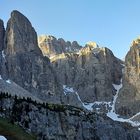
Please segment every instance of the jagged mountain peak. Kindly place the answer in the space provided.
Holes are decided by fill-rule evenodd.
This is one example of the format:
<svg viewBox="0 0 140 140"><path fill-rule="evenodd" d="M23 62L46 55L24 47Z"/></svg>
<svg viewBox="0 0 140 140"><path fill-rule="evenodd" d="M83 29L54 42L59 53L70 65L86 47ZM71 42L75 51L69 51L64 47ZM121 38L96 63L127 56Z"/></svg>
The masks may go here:
<svg viewBox="0 0 140 140"><path fill-rule="evenodd" d="M140 35L139 37L132 41L131 46L131 47L140 46Z"/></svg>
<svg viewBox="0 0 140 140"><path fill-rule="evenodd" d="M40 44L42 42L46 42L48 40L46 39L55 40L53 39L57 40L56 39L54 36L50 35L40 35L38 38L38 43Z"/></svg>
<svg viewBox="0 0 140 140"><path fill-rule="evenodd" d="M17 10L13 10L11 13L11 18L9 19L14 20L15 18L15 23L18 19L19 21L17 22L25 22L23 23L27 22L26 23L31 25L31 23L26 16L25 16L20 12Z"/></svg>
<svg viewBox="0 0 140 140"><path fill-rule="evenodd" d="M32 26L30 22L24 15L17 11L13 11L9 20L8 21L5 35L5 39L3 38L1 39L2 32L0 32L0 37L1 41L5 43L4 51L3 49L0 53L0 74L2 78L1 80L4 80L9 79L28 91L34 94L35 94L41 98L47 96L51 98L54 100L56 96L53 99L52 95L56 94L61 92L62 87L61 86L59 91L55 88L58 87L59 89L59 83L55 83L57 82L57 77L56 77L53 69L48 58L43 56L41 51L38 46L37 40L37 36L36 32ZM60 98L58 97L57 101L60 102Z"/></svg>
<svg viewBox="0 0 140 140"><path fill-rule="evenodd" d="M99 47L97 43L92 41L88 41L90 42L87 42L85 46L93 48L95 48Z"/></svg>
<svg viewBox="0 0 140 140"><path fill-rule="evenodd" d="M75 52L79 51L82 47L76 42L78 41L69 42L71 41L66 41L62 38L58 38L58 39L53 36L49 35L42 35L38 37L38 43L41 50L44 56L52 57L53 56L58 54L67 53Z"/></svg>
<svg viewBox="0 0 140 140"><path fill-rule="evenodd" d="M104 52L104 56L106 54L105 50L110 50L107 48L103 47L99 47L99 46L96 42L90 41L85 44L85 46L80 46L77 41L69 42L71 41L66 41L62 38L58 38L58 40L56 37L49 35L42 35L38 37L38 41L39 47L41 50L44 56L48 56L50 59L56 57L54 56L59 55L59 59L62 53L62 56L64 56L63 52L64 53L75 53L80 55L84 53L84 54L88 54L94 52L92 53L97 54L101 52Z"/></svg>
<svg viewBox="0 0 140 140"><path fill-rule="evenodd" d="M33 51L39 54L41 54L41 52L39 48L38 49L37 40L37 35L29 20L22 14L19 12L14 10L11 14L11 15L10 19L9 19L7 24L5 40L6 44L6 55L14 55L18 53L29 52Z"/></svg>

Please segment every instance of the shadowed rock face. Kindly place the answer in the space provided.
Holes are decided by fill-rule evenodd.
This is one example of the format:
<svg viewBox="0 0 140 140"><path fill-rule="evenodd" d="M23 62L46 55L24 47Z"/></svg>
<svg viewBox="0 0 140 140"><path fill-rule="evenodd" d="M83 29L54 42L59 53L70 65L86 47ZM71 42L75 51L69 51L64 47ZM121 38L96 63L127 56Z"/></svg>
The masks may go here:
<svg viewBox="0 0 140 140"><path fill-rule="evenodd" d="M11 14L11 17L8 22L6 30L6 44L7 46L6 51L6 55L14 55L27 52L35 52L39 54L41 54L41 52L37 45L37 36L35 31L28 19L23 15L17 11L13 11Z"/></svg>
<svg viewBox="0 0 140 140"><path fill-rule="evenodd" d="M4 37L5 33L4 24L2 20L0 18L0 51L2 51L4 47Z"/></svg>
<svg viewBox="0 0 140 140"><path fill-rule="evenodd" d="M125 69L123 87L120 92L119 95L119 97L116 106L118 113L125 116L131 116L135 114L136 113L140 112L140 40L139 38L133 41L129 51L126 56L125 59Z"/></svg>
<svg viewBox="0 0 140 140"><path fill-rule="evenodd" d="M42 53L39 48L37 42L37 36L35 31L28 19L23 15L17 11L13 11L7 25L5 39L6 48L5 48L4 52L6 56L5 58L6 62L5 63L7 71L8 78L27 90L33 93L39 93L40 97L49 99L49 97L52 98L52 96L56 95L56 97L61 94L61 89L58 82L57 78L52 67L48 58L43 56ZM56 99L59 101L60 103L60 99Z"/></svg>
<svg viewBox="0 0 140 140"><path fill-rule="evenodd" d="M37 140L43 140L41 139L48 140L139 140L140 134L138 129L136 128L131 127L129 124L125 123L120 123L113 121L109 119L103 115L98 116L100 115L93 113L87 113L87 114L77 108L75 108L71 106L63 106L51 104L49 106L43 107L43 106L31 103L29 103L29 101L16 100L15 102L14 98L5 98L1 97L1 102L0 107L5 109L5 111L0 113L1 116L7 116L5 117L10 119L8 120L16 121L16 125L18 123L26 129L30 130L32 132L38 136Z"/></svg>
<svg viewBox="0 0 140 140"><path fill-rule="evenodd" d="M0 18L0 76L2 72L3 62L3 55L2 51L4 48L4 39L5 33L4 24L2 20Z"/></svg>

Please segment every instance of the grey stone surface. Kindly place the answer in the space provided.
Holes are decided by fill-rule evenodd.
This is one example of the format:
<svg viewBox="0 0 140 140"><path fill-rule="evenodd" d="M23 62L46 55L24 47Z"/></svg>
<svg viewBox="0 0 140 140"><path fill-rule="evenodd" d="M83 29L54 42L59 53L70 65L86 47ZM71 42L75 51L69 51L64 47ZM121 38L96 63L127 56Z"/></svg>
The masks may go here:
<svg viewBox="0 0 140 140"><path fill-rule="evenodd" d="M120 123L114 122L103 115L100 116L96 114L84 114L84 112L80 111L77 109L72 107L68 107L64 110L61 108L63 107L52 110L53 104L49 105L49 107L43 107L40 105L34 105L34 103L30 103L29 101L16 100L12 97L8 98L3 97L0 101L0 108L4 110L0 114L0 115L4 116L9 117L11 121L19 123L24 128L29 130L34 133L38 136L38 140L71 140L110 140L108 139L115 140L139 140L140 136L140 134L136 127L135 129L128 124L126 123Z"/></svg>
<svg viewBox="0 0 140 140"><path fill-rule="evenodd" d="M2 20L0 18L0 51L2 51L4 47L4 39L5 33L4 24Z"/></svg>
<svg viewBox="0 0 140 140"><path fill-rule="evenodd" d="M125 58L125 68L123 80L123 87L120 92L119 95L117 102L116 107L118 113L124 116L132 116L137 113L140 112L140 39L138 38L132 42L130 49Z"/></svg>
<svg viewBox="0 0 140 140"><path fill-rule="evenodd" d="M4 48L4 39L5 33L4 24L2 20L0 18L0 75L2 72L3 62L2 58L3 59L2 55L2 51Z"/></svg>
<svg viewBox="0 0 140 140"><path fill-rule="evenodd" d="M71 53L64 53L56 55L52 58L51 57L51 61L62 84L64 85L68 85L69 87L73 87L78 93L83 102L105 101L111 101L113 97L115 94L115 90L113 90L113 88L112 84L120 84L120 80L122 76L122 67L121 63L123 63L113 55L113 54L109 49L105 48L101 48L93 46L90 46L86 45L86 46L82 48L79 52Z"/></svg>
<svg viewBox="0 0 140 140"><path fill-rule="evenodd" d="M61 38L57 39L53 36L41 35L43 36L39 36L38 38L38 42L40 49L41 49L44 56L52 57L57 54L67 53L72 52L77 52L80 48L81 50L81 46L75 41L72 42L72 43L69 41L65 41L65 40Z"/></svg>
<svg viewBox="0 0 140 140"><path fill-rule="evenodd" d="M100 114L90 113L82 109L82 102L106 101L111 102L116 92L112 85L113 84L119 85L122 75L123 62L114 56L110 49L105 48L101 48L94 42L89 42L83 47L79 45L76 41L72 42L72 43L61 38L57 39L52 36L42 36L38 38L39 46L38 46L36 33L29 20L18 11L13 11L7 25L6 33L2 22L0 19L0 74L2 78L0 76L0 91L9 93L12 97L4 96L0 98L0 106L3 111L0 112L0 115L4 117L8 117L16 121L25 128L37 134L40 140L110 140L140 140L140 134L137 128L133 128L128 124L115 122L106 117L103 110ZM140 111L140 77L139 79L140 71L140 38L134 41L125 59L125 72L123 78L123 87L120 91L119 95L117 99L116 108L117 113L125 117L131 116ZM66 95L65 96L63 89L63 84L74 90ZM41 102L54 103L52 104L48 104L47 108L40 104ZM140 121L140 117L137 116L132 119ZM81 101L77 97L76 92L79 94ZM69 106L63 105L61 106L62 103L69 104ZM18 99L14 99L15 93ZM37 102L32 102L29 98L33 98L31 99Z"/></svg>
<svg viewBox="0 0 140 140"><path fill-rule="evenodd" d="M3 61L4 65L2 69L4 69L2 73L2 78L5 79L5 75L7 75L6 79L7 78L13 81L20 86L25 89L32 93L37 94L43 99L45 98L46 100L50 101L54 100L54 102L58 102L60 103L62 91L62 87L59 83L56 75L52 67L48 58L43 56L41 51L38 46L37 39L37 35L34 29L28 19L18 11L13 11L7 25L5 37L5 47L4 51L5 57Z"/></svg>

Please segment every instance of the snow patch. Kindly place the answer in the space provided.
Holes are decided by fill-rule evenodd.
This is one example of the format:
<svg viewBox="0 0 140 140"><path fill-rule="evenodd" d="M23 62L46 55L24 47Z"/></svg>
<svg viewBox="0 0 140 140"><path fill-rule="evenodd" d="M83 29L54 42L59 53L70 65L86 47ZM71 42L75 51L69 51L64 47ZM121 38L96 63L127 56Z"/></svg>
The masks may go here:
<svg viewBox="0 0 140 140"><path fill-rule="evenodd" d="M5 81L9 84L11 84L11 80L10 81L9 79Z"/></svg>
<svg viewBox="0 0 140 140"><path fill-rule="evenodd" d="M139 114L140 116L140 112L139 112L130 118L131 120L138 116Z"/></svg>
<svg viewBox="0 0 140 140"><path fill-rule="evenodd" d="M83 103L78 93L76 91L75 94L76 94L79 101L83 104Z"/></svg>
<svg viewBox="0 0 140 140"><path fill-rule="evenodd" d="M102 101L98 102L100 101L96 101L92 103L83 103L83 106L88 110L92 111L93 110L93 106L96 105L101 106L99 105L104 105L110 107L111 102L106 102ZM100 107L96 107L96 110L99 111L100 109Z"/></svg>
<svg viewBox="0 0 140 140"><path fill-rule="evenodd" d="M94 103L83 103L83 105L87 110L92 111L93 110L92 106L93 108Z"/></svg>
<svg viewBox="0 0 140 140"><path fill-rule="evenodd" d="M6 55L4 53L4 49L2 52L2 56L5 60Z"/></svg>
<svg viewBox="0 0 140 140"><path fill-rule="evenodd" d="M7 140L4 136L0 136L0 140Z"/></svg>
<svg viewBox="0 0 140 140"><path fill-rule="evenodd" d="M75 93L79 101L82 103L83 107L90 111L94 110L93 109L93 105L109 105L110 107L111 102L101 102L97 101L92 103L88 103L82 102L82 101L78 93L75 91L74 90L72 87L68 87L67 85L63 85L64 94L66 95L71 93ZM99 111L99 108L98 109Z"/></svg>
<svg viewBox="0 0 140 140"><path fill-rule="evenodd" d="M6 83L11 84L11 80L9 79L5 81ZM3 80L2 76L0 74L0 80Z"/></svg>
<svg viewBox="0 0 140 140"><path fill-rule="evenodd" d="M116 91L116 95L114 97L112 107L111 112L115 112L115 107L116 101L118 97L119 92L123 85L122 84L122 78L121 80L121 84L120 85L112 84Z"/></svg>
<svg viewBox="0 0 140 140"><path fill-rule="evenodd" d="M122 78L121 80L121 84L120 85L112 84L116 91L116 95L114 96L113 103L111 107L111 109L107 114L108 117L115 121L126 122L126 119L120 118L119 119L119 115L115 113L115 107L116 101L118 97L118 94L123 85L122 84Z"/></svg>
<svg viewBox="0 0 140 140"><path fill-rule="evenodd" d="M125 67L125 64L120 64L124 67Z"/></svg>
<svg viewBox="0 0 140 140"><path fill-rule="evenodd" d="M82 101L78 93L75 91L74 90L72 87L67 87L69 86L63 85L64 94L66 94L64 95L71 93L75 93L77 96L78 100L82 103L83 107L90 111L94 110L93 109L93 105L105 105L109 107L110 108L112 109L108 111L107 116L113 120L115 121L122 122L126 122L130 124L134 127L136 127L140 126L140 122L136 121L133 121L133 119L139 115L140 115L140 112L136 114L130 118L129 119L125 119L120 117L118 113L117 115L115 112L115 108L116 100L117 100L120 89L123 87L122 80L122 78L120 82L122 83L120 85L112 84L116 91L116 95L115 95L112 103L110 102L106 102L102 101L102 102L97 101L93 103L86 103L82 102ZM98 107L96 108L97 112L98 112L100 108ZM140 130L140 127L137 129ZM122 70L123 72L123 69Z"/></svg>
<svg viewBox="0 0 140 140"><path fill-rule="evenodd" d="M74 93L74 89L65 85L63 85L64 94L66 95L72 93Z"/></svg>

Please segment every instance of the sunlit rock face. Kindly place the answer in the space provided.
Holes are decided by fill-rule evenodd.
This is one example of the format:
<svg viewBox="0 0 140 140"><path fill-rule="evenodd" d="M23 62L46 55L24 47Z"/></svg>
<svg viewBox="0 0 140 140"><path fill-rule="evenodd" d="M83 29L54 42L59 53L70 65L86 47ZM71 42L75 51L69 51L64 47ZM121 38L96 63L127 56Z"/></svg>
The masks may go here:
<svg viewBox="0 0 140 140"><path fill-rule="evenodd" d="M87 42L85 46L91 48L91 49L94 48L92 49L99 47L97 43L92 41L88 41L90 42Z"/></svg>
<svg viewBox="0 0 140 140"><path fill-rule="evenodd" d="M66 53L72 52L76 52L82 47L75 41L72 42L72 43L69 41L65 41L65 40L61 38L58 39L54 38L56 37L43 35L38 37L38 42L39 46L42 51L43 55L46 56L51 57L57 54Z"/></svg>
<svg viewBox="0 0 140 140"><path fill-rule="evenodd" d="M56 76L48 58L43 56L41 51L38 46L36 33L30 22L24 15L17 11L13 11L7 25L5 37L5 50L4 48L5 61L6 69L8 78L16 83L30 92L36 94L42 98L48 100L49 100L50 97L53 101L55 98L56 102L60 102L60 99L62 87L59 86L58 80ZM2 76L3 78L3 74L2 72ZM52 97L56 95L54 98Z"/></svg>
<svg viewBox="0 0 140 140"><path fill-rule="evenodd" d="M50 59L56 71L58 77L59 77L61 84L66 85L70 86L68 87L73 87L78 93L83 103L84 102L88 102L86 103L97 101L112 101L113 97L115 93L115 90L113 90L112 83L120 84L120 79L122 75L122 70L121 72L122 67L121 63L123 63L118 59L117 59L109 49L105 48L101 48L94 42L89 42L83 47L78 51L74 52L65 53L57 54L52 57L50 57Z"/></svg>
<svg viewBox="0 0 140 140"><path fill-rule="evenodd" d="M123 82L123 87L120 92L116 107L119 114L124 115L131 116L138 112L140 112L140 38L138 38L132 42L130 49L125 58L125 68Z"/></svg>

